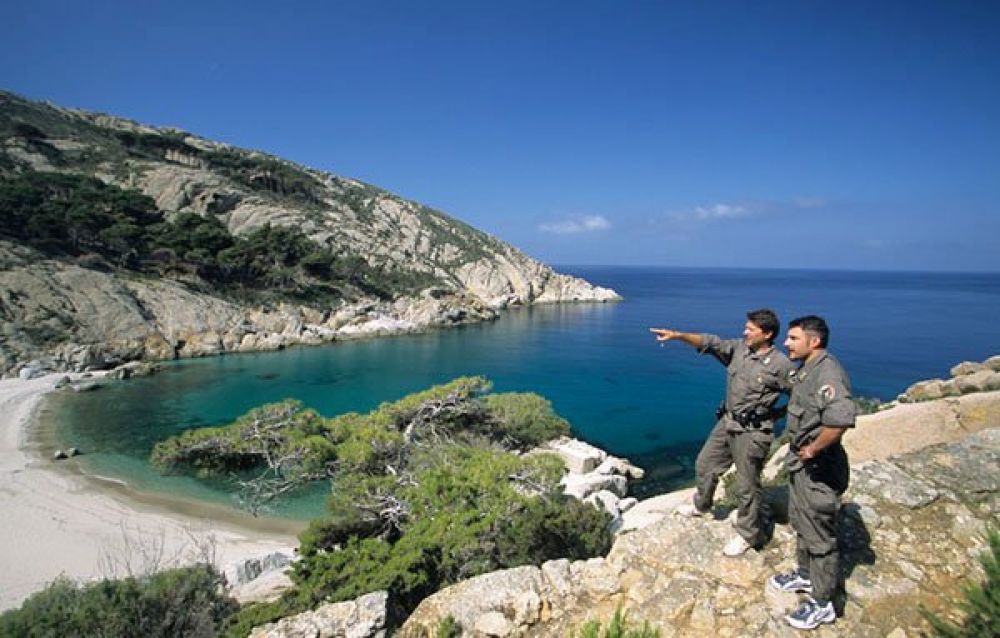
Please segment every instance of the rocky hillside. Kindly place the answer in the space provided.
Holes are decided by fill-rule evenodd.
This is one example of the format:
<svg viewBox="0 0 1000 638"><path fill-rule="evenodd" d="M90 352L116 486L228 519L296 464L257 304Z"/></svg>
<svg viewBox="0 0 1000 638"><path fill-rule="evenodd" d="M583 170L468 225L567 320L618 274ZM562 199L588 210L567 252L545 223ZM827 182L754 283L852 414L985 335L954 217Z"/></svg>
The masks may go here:
<svg viewBox="0 0 1000 638"><path fill-rule="evenodd" d="M163 358L321 342L361 334L404 331L492 318L505 307L524 304L618 299L614 292L556 272L512 247L451 217L373 186L312 169L259 152L236 148L173 129L149 127L121 118L31 102L0 91L0 178L8 184L34 176L83 176L112 187L118 200L140 194L151 202L147 215L159 216L173 233L184 224L204 234L207 227L240 239L275 226L304 234L313 250L336 264L352 264L349 275L326 266L321 299L301 294L278 303L234 294L204 274L214 255L165 256L163 248L129 266L128 241L138 231L132 219L100 238L118 246L120 261L88 253L88 245L69 227L73 250L56 250L12 210L0 211L0 372L11 370L30 358L42 358L45 366L62 369L104 365L131 358ZM69 198L61 181L48 191ZM207 221L197 228L189 221L192 215ZM65 218L79 219L80 210L70 209Z"/></svg>
<svg viewBox="0 0 1000 638"><path fill-rule="evenodd" d="M619 537L607 558L573 562L563 560L483 575L444 590L423 601L398 634L405 637L433 636L442 619L450 615L459 622L464 636L568 636L590 618L607 619L621 606L635 621L647 620L665 636L797 636L800 632L787 626L782 617L800 603L798 595L777 593L766 588L765 581L774 572L793 568L794 534L785 524L778 524L774 539L764 550L735 559L722 559L718 551L733 532L725 516L712 521L669 516L647 527ZM816 631L817 636L918 636L928 628L917 610L920 605L951 618L965 579L982 579L975 557L988 549L983 536L986 524L996 525L1000 514L1000 475L982 469L1000 467L1000 429L993 427L956 442L936 445L888 459L867 461L853 466L852 485L845 499L841 546L848 595L839 621ZM786 497L772 491L770 501L779 521L784 521Z"/></svg>

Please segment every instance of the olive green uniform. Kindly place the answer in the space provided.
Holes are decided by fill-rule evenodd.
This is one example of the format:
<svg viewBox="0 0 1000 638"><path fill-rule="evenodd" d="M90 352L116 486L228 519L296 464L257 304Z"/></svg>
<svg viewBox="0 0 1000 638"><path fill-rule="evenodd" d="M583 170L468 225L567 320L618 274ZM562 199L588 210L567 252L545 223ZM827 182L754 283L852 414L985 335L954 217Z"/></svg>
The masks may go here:
<svg viewBox="0 0 1000 638"><path fill-rule="evenodd" d="M774 407L782 392L789 389L789 375L794 366L785 355L772 347L767 352L755 353L741 340L723 340L714 335L703 334L699 352L712 355L727 367L727 385L724 412L718 420L696 459L697 488L694 503L697 509L705 511L711 508L714 494L720 476L735 463L738 506L736 530L751 546L758 546L766 541L762 494L760 475L772 441L776 415Z"/></svg>
<svg viewBox="0 0 1000 638"><path fill-rule="evenodd" d="M797 452L817 437L823 426L846 428L855 426L856 409L851 399L850 381L839 363L830 353L823 352L818 358L803 365L792 377L792 390L788 408L788 431L790 435L790 452L786 462L790 483L789 520L797 535L797 559L799 568L812 582L814 599L831 601L838 588L839 553L837 545L837 521L841 495L847 488L850 470L846 453L839 441L822 450L814 459L803 462Z"/></svg>

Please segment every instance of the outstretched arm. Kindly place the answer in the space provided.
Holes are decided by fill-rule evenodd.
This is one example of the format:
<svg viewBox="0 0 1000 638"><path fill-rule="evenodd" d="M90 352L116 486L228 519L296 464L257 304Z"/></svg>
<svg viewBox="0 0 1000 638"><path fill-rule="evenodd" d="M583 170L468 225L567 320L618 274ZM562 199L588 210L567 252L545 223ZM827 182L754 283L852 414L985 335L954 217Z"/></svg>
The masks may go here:
<svg viewBox="0 0 1000 638"><path fill-rule="evenodd" d="M689 333L661 328L650 328L649 331L656 335L657 341L664 342L674 340L680 340L695 348L702 348L703 344L703 338L701 334L697 333Z"/></svg>

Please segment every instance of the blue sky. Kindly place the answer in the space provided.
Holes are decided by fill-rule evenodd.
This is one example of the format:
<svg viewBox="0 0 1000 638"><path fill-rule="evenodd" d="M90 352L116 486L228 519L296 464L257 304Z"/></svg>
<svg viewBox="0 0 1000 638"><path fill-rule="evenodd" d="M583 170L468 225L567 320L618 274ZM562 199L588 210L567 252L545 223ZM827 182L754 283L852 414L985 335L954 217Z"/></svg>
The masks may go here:
<svg viewBox="0 0 1000 638"><path fill-rule="evenodd" d="M1000 259L1000 3L983 1L773 2L430 2L56 2L40 0L6 6L0 52L0 87L28 97L180 128L214 139L272 153L340 175L355 177L440 209L553 264L594 264L998 271Z"/></svg>

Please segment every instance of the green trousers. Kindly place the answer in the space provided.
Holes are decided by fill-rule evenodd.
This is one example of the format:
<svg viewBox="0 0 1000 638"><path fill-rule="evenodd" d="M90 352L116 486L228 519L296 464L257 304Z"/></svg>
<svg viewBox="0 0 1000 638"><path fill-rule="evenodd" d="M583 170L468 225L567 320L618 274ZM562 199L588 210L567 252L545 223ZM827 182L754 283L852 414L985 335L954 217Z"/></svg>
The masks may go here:
<svg viewBox="0 0 1000 638"><path fill-rule="evenodd" d="M694 503L699 510L706 511L712 507L714 494L720 476L735 464L736 470L736 487L738 507L736 530L751 546L758 547L766 541L767 513L763 498L760 477L772 439L770 432L757 430L738 432L729 431L729 420L724 416L716 424L702 448L696 460L696 492Z"/></svg>
<svg viewBox="0 0 1000 638"><path fill-rule="evenodd" d="M813 597L820 600L831 601L839 587L839 554L837 537L840 503L840 496L846 488L849 471L846 454L840 444L835 444L815 461L807 463L804 468L790 474L789 520L797 536L796 555L799 569L808 574L813 586Z"/></svg>

